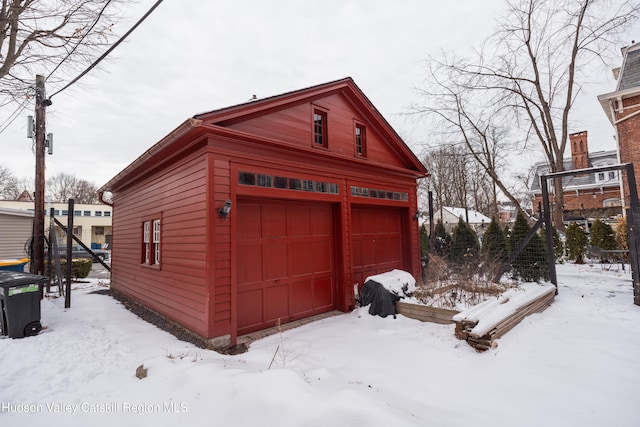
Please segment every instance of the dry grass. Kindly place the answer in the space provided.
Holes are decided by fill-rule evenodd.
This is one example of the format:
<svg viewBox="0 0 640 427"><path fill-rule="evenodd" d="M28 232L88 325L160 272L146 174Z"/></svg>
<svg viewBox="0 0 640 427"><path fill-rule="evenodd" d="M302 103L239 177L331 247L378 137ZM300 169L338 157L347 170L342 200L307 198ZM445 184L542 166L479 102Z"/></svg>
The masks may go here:
<svg viewBox="0 0 640 427"><path fill-rule="evenodd" d="M456 309L464 309L477 304L485 300L489 297L499 295L514 284L505 282L496 283L493 279L500 266L487 260L482 260L478 263L468 263L464 265L456 265L448 262L444 258L436 256L430 256L428 269L424 281L418 284L413 296L423 304L439 308Z"/></svg>

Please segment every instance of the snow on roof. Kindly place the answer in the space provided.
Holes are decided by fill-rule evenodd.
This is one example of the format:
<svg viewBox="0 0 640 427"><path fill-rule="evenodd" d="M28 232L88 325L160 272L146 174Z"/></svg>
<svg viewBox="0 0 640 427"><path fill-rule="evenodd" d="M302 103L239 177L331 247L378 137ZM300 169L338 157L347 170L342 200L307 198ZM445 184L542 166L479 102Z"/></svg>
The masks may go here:
<svg viewBox="0 0 640 427"><path fill-rule="evenodd" d="M387 272L367 277L365 283L370 280L380 283L384 288L393 293L400 296L412 293L416 287L416 279L409 273L402 270L394 269L394 270Z"/></svg>
<svg viewBox="0 0 640 427"><path fill-rule="evenodd" d="M481 213L471 209L462 208L454 207L448 207L444 206L443 208L458 218L462 217L466 222L467 218L467 210L468 212L468 223L473 224L479 224L483 222L487 224L491 223L491 219Z"/></svg>

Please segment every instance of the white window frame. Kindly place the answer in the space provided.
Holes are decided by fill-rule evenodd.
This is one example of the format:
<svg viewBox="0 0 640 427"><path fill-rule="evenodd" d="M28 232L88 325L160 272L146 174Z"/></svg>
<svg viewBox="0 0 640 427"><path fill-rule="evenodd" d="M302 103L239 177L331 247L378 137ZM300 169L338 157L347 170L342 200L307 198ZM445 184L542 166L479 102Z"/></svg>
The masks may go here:
<svg viewBox="0 0 640 427"><path fill-rule="evenodd" d="M153 222L153 238L154 256L153 265L160 265L160 219L154 219Z"/></svg>
<svg viewBox="0 0 640 427"><path fill-rule="evenodd" d="M149 264L150 258L150 221L146 221L144 222L143 223L143 235L144 257L144 262L145 264Z"/></svg>

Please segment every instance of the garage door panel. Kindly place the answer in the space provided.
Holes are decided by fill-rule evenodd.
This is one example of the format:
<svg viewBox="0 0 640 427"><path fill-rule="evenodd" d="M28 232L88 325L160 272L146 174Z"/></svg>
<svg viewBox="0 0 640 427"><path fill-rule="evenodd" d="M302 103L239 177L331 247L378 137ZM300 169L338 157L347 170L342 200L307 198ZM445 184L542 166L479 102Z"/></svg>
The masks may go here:
<svg viewBox="0 0 640 427"><path fill-rule="evenodd" d="M360 265L364 266L376 264L377 245L375 240L360 240L358 246L360 250L359 256L356 257L360 259Z"/></svg>
<svg viewBox="0 0 640 427"><path fill-rule="evenodd" d="M277 237L287 237L286 207L282 206L277 206L267 205L262 207L262 214L261 218L262 224L262 238Z"/></svg>
<svg viewBox="0 0 640 427"><path fill-rule="evenodd" d="M238 253L244 258L243 261L238 263L238 283L250 283L262 281L262 262L263 258L262 253L262 246L258 243L255 242L251 243L238 244Z"/></svg>
<svg viewBox="0 0 640 427"><path fill-rule="evenodd" d="M265 314L264 319L265 322L275 321L282 318L289 318L289 295L288 284L283 284L265 288L264 310Z"/></svg>
<svg viewBox="0 0 640 427"><path fill-rule="evenodd" d="M300 241L296 242L292 242L290 246L291 250L289 254L291 260L290 273L293 277L311 273L314 271L313 267L314 263L313 256L313 246L312 242L306 241Z"/></svg>
<svg viewBox="0 0 640 427"><path fill-rule="evenodd" d="M238 305L244 309L242 310L238 310L238 324L247 327L259 325L263 323L263 291L260 287L260 289L251 290L238 293Z"/></svg>
<svg viewBox="0 0 640 427"><path fill-rule="evenodd" d="M286 278L288 275L287 243L285 239L266 239L264 243L263 257L264 261L264 280L271 280L275 279Z"/></svg>
<svg viewBox="0 0 640 427"><path fill-rule="evenodd" d="M312 234L315 236L333 236L333 229L332 212L330 206L320 208L316 209L312 209L310 212L311 219L310 223L312 228Z"/></svg>
<svg viewBox="0 0 640 427"><path fill-rule="evenodd" d="M308 206L289 206L287 210L287 222L288 236L292 237L299 236L309 236L311 233L311 226L309 218L310 210Z"/></svg>
<svg viewBox="0 0 640 427"><path fill-rule="evenodd" d="M258 205L251 205L246 207L243 209L238 209L236 214L238 224L242 224L242 227L238 227L237 234L239 240L248 239L259 239L261 235L261 211Z"/></svg>
<svg viewBox="0 0 640 427"><path fill-rule="evenodd" d="M239 201L238 206L239 218L252 218L259 226L237 222L238 236L245 236L237 241L238 295L238 333L242 334L272 326L277 322L301 318L333 309L335 305L335 283L333 269L334 261L333 208L326 204L280 201ZM243 215L248 208L256 212ZM250 229L246 232L240 231L246 227Z"/></svg>
<svg viewBox="0 0 640 427"><path fill-rule="evenodd" d="M332 268L332 261L333 257L332 248L332 242L324 240L323 241L313 242L313 248L314 272L330 272Z"/></svg>
<svg viewBox="0 0 640 427"><path fill-rule="evenodd" d="M302 313L307 312L313 309L313 304L312 283L309 279L293 282L291 286L292 294L292 313Z"/></svg>
<svg viewBox="0 0 640 427"><path fill-rule="evenodd" d="M333 280L330 278L321 278L314 281L313 285L314 287L313 291L314 297L314 306L313 308L317 309L332 306L334 301L333 284Z"/></svg>

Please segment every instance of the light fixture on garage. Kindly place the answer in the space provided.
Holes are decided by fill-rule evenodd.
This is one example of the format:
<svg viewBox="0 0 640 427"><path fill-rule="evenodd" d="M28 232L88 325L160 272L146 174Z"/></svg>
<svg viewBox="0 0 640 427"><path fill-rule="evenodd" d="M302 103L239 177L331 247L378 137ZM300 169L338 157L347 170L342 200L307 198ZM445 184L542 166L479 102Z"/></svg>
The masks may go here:
<svg viewBox="0 0 640 427"><path fill-rule="evenodd" d="M419 220L419 218L423 215L420 211L416 211L415 215L414 216L414 220Z"/></svg>
<svg viewBox="0 0 640 427"><path fill-rule="evenodd" d="M230 199L227 199L224 205L218 211L219 215L222 219L226 219L229 214L231 210L231 205L232 203Z"/></svg>

